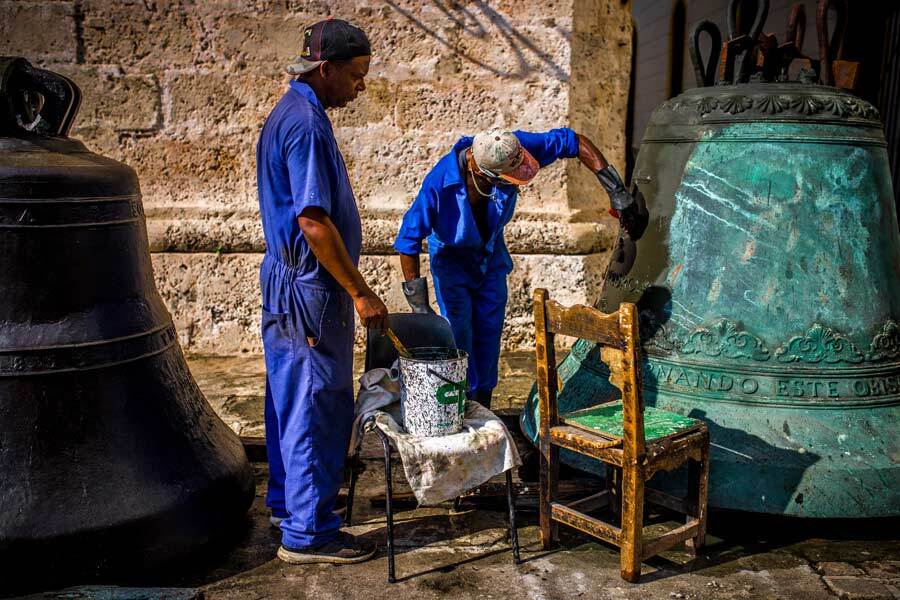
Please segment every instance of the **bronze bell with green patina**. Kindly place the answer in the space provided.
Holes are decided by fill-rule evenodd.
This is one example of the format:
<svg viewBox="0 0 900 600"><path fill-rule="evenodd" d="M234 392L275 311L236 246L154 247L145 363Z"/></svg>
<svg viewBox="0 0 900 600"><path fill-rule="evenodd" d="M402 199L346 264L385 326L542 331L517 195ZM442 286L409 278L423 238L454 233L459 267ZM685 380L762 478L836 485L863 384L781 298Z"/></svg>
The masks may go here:
<svg viewBox="0 0 900 600"><path fill-rule="evenodd" d="M874 517L900 514L900 243L885 141L878 112L871 104L841 89L815 83L739 79L739 68L731 64L737 81L692 89L658 106L646 128L633 177L648 205L651 220L641 240L620 239L597 306L612 312L623 300L638 304L644 356L643 378L646 403L704 420L709 424L712 446L710 505L723 508L809 517ZM591 405L613 393L593 343L579 340L559 368L561 413ZM523 430L536 438L536 401L532 397L522 418Z"/></svg>

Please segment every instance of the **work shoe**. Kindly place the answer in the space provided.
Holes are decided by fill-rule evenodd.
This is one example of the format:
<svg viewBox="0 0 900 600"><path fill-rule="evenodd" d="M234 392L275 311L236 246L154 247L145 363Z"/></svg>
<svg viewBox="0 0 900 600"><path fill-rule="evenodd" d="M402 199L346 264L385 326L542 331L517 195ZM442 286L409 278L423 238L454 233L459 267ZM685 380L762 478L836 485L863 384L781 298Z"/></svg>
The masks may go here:
<svg viewBox="0 0 900 600"><path fill-rule="evenodd" d="M291 549L281 545L277 552L278 558L290 564L329 563L336 564L349 564L362 562L370 558L375 554L376 548L375 544L342 531L340 531L335 539L317 548L309 549Z"/></svg>

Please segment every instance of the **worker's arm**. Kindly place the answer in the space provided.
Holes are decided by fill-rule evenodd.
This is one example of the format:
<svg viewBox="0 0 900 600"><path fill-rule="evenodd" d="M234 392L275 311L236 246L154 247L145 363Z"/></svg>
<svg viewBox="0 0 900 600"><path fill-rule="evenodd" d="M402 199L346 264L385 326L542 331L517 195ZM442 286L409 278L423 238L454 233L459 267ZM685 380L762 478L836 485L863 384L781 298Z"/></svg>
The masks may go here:
<svg viewBox="0 0 900 600"><path fill-rule="evenodd" d="M405 281L407 282L420 277L420 261L419 254L404 254L400 253L400 261L402 273Z"/></svg>
<svg viewBox="0 0 900 600"><path fill-rule="evenodd" d="M422 250L422 240L432 232L433 207L437 204L437 190L439 186L435 181L437 177L432 170L426 177L413 203L404 215L398 235L393 246L400 256L401 268L404 280L401 284L402 291L414 313L434 313L430 305L427 280L421 276L419 255Z"/></svg>
<svg viewBox="0 0 900 600"><path fill-rule="evenodd" d="M623 181L615 168L611 166L594 143L582 134L576 134L578 142L578 159L595 174L603 187L609 193L613 216L619 217L619 213L633 204L633 199L626 189Z"/></svg>
<svg viewBox="0 0 900 600"><path fill-rule="evenodd" d="M633 240L638 240L642 235L646 227L649 216L643 203L636 203L632 193L626 190L625 185L616 169L610 165L601 152L591 140L582 134L576 134L579 148L578 157L580 161L596 175L600 183L609 195L611 207L609 213L619 219L622 226Z"/></svg>
<svg viewBox="0 0 900 600"><path fill-rule="evenodd" d="M578 157L582 164L595 173L607 167L609 164L601 152L591 140L582 134L576 134L578 142Z"/></svg>
<svg viewBox="0 0 900 600"><path fill-rule="evenodd" d="M298 222L305 239L316 258L352 298L357 312L364 326L381 331L385 330L388 311L385 305L366 283L351 259L337 229L323 208L311 206L304 209L298 218Z"/></svg>

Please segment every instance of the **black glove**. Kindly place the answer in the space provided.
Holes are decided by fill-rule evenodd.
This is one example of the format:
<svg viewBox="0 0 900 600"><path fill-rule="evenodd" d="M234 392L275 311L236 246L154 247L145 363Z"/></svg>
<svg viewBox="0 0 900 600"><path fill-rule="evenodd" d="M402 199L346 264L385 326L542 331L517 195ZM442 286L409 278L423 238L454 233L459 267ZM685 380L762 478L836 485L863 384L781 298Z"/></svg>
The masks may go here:
<svg viewBox="0 0 900 600"><path fill-rule="evenodd" d="M632 190L630 194L634 201L630 206L623 210L619 216L619 220L622 227L634 241L640 240L649 222L649 213L642 193L637 189L636 185L632 184Z"/></svg>
<svg viewBox="0 0 900 600"><path fill-rule="evenodd" d="M611 164L596 173L599 181L609 195L611 205L610 214L619 219L620 224L633 241L640 240L649 222L649 215L643 196L633 183L631 193L625 189L624 183L616 170Z"/></svg>
<svg viewBox="0 0 900 600"><path fill-rule="evenodd" d="M620 213L634 203L634 199L626 190L625 185L617 171L611 164L595 173L601 185L609 194L611 206L616 212Z"/></svg>
<svg viewBox="0 0 900 600"><path fill-rule="evenodd" d="M402 290L413 313L434 314L434 311L430 305L427 280L423 277L419 277L402 283Z"/></svg>

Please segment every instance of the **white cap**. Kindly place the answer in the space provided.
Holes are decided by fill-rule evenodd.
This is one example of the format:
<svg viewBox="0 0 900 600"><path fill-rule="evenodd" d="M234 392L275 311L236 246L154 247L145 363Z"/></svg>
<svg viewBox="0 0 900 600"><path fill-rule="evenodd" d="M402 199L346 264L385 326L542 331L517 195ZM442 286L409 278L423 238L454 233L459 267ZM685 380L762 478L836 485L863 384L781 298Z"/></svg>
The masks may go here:
<svg viewBox="0 0 900 600"><path fill-rule="evenodd" d="M540 167L538 163L530 153L524 148L519 140L513 133L501 130L491 130L475 135L472 146L473 158L477 166L485 175L502 178L516 185L522 185L528 183L537 173Z"/></svg>

